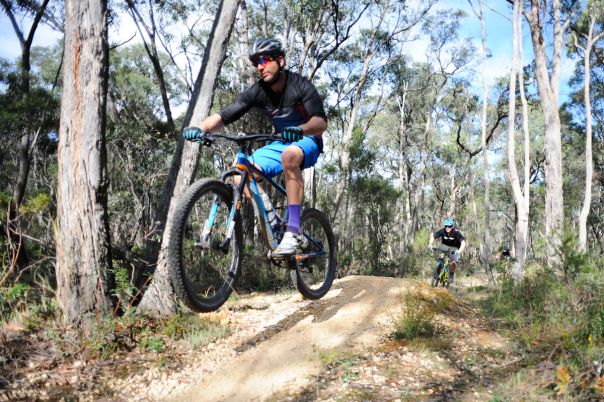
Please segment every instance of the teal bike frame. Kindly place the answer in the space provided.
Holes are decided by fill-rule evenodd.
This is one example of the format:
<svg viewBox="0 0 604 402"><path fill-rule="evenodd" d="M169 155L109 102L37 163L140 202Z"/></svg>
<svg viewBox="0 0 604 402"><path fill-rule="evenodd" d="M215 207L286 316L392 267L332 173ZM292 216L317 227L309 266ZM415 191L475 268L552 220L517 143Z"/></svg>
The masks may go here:
<svg viewBox="0 0 604 402"><path fill-rule="evenodd" d="M226 235L222 244L217 248L227 251L234 233L236 220L240 218L241 208L244 197L244 189L247 184L250 191L255 214L260 220L271 249L277 248L288 219L287 211L282 219L275 211L278 223L274 228L269 221L268 214L264 205L255 176L260 176L262 181L273 187L280 193L286 197L287 193L285 188L268 176L261 170L255 167L249 158L252 143L265 140L280 140L280 136L261 134L257 134L242 136L230 136L218 134L207 134L204 143L208 145L214 142L216 138L221 138L236 142L241 146L240 151L236 154L233 165L230 169L225 170L221 175L221 181L225 182L231 176L241 176L239 186L235 188L233 204L227 222ZM214 224L219 205L219 200L215 200L214 205L210 211L202 237L202 243L207 243L214 228ZM310 243L316 246L317 251L304 255L299 255L292 257L298 260L326 255L326 251L308 233L303 233Z"/></svg>

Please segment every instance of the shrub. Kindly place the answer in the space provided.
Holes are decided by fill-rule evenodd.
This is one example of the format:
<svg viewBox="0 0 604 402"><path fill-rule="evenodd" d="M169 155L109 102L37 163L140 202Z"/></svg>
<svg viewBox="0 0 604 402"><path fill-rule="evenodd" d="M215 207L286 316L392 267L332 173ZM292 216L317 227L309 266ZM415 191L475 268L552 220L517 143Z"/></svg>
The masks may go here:
<svg viewBox="0 0 604 402"><path fill-rule="evenodd" d="M395 339L412 339L420 337L429 337L434 335L436 331L434 320L435 315L444 311L450 304L451 298L448 292L438 290L431 292L420 289L419 290L409 291L402 295L401 301L403 309L402 314L395 319L395 330L393 334Z"/></svg>
<svg viewBox="0 0 604 402"><path fill-rule="evenodd" d="M565 367L568 373L568 383L557 391L577 398L588 400L594 398L594 385L598 380L594 365L602 366L604 353L604 278L602 268L604 261L578 252L574 248L565 248L565 260L564 278L542 265L534 264L528 266L525 277L518 284L505 276L496 292L492 293L483 306L489 314L506 327L510 328L527 354L534 356L537 362L542 358L557 359L560 367Z"/></svg>
<svg viewBox="0 0 604 402"><path fill-rule="evenodd" d="M201 318L197 315L191 314L177 314L165 321L163 325L163 333L175 340L184 339L192 349L202 347L223 337L230 335L230 330L218 323Z"/></svg>

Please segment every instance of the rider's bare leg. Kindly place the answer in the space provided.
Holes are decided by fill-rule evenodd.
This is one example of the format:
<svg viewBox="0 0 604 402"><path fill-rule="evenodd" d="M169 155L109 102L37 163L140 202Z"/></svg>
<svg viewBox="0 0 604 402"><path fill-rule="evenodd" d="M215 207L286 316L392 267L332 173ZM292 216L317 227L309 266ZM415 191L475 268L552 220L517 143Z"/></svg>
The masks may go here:
<svg viewBox="0 0 604 402"><path fill-rule="evenodd" d="M288 147L283 151L281 160L285 178L285 186L287 191L288 211L289 219L287 231L297 234L300 232L300 207L303 200L304 190L304 182L302 173L300 166L304 160L304 156L303 151L297 146L293 145Z"/></svg>
<svg viewBox="0 0 604 402"><path fill-rule="evenodd" d="M291 204L301 204L303 200L304 190L304 180L300 166L304 160L304 155L302 150L296 146L289 146L284 151L282 155L282 165L284 172L288 203Z"/></svg>
<svg viewBox="0 0 604 402"><path fill-rule="evenodd" d="M451 261L450 266L450 282L453 282L455 278L455 273L457 266L457 261Z"/></svg>

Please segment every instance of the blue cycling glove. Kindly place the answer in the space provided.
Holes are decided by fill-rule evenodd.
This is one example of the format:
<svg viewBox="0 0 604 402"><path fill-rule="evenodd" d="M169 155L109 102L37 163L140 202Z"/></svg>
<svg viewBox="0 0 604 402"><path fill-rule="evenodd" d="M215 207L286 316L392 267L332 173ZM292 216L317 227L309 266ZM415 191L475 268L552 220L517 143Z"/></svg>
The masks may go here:
<svg viewBox="0 0 604 402"><path fill-rule="evenodd" d="M197 141L203 138L204 137L204 133L203 132L200 128L196 127L185 127L183 131L183 136L186 140L191 141Z"/></svg>
<svg viewBox="0 0 604 402"><path fill-rule="evenodd" d="M303 138L303 131L304 130L299 127L292 126L284 128L281 134L282 138L285 142L296 142Z"/></svg>

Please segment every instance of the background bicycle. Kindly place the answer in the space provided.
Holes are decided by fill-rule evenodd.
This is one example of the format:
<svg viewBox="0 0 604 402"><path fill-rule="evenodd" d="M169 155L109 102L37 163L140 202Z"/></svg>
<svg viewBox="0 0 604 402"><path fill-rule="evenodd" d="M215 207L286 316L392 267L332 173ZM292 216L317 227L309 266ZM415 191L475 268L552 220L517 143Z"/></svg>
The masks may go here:
<svg viewBox="0 0 604 402"><path fill-rule="evenodd" d="M452 260L457 249L453 247L446 246L441 244L439 247L433 249L437 257L437 263L434 270L432 279L431 281L432 287L438 287L440 283L440 285L446 288L449 288L451 280L450 264Z"/></svg>
<svg viewBox="0 0 604 402"><path fill-rule="evenodd" d="M302 212L301 227L304 240L294 256L285 260L272 259L270 252L278 246L287 225L287 215L280 217L267 198L262 196L253 173L260 175L264 189L271 187L280 194L287 194L283 186L254 168L249 159L253 142L272 140L281 138L265 134L243 135L206 134L203 145L211 146L218 139L234 142L240 147L232 167L224 171L219 179L202 179L192 184L182 197L174 215L169 247L170 272L177 296L192 310L202 312L216 310L227 300L242 272L243 242L242 224L246 203L251 203L257 223L257 227L268 244L269 250L267 257L271 263L289 270L290 277L299 292L306 298L319 299L327 293L335 277L336 263L335 237L326 216L317 209L307 208ZM250 194L249 200L244 195L246 185ZM251 264L247 269L256 269L255 264Z"/></svg>

